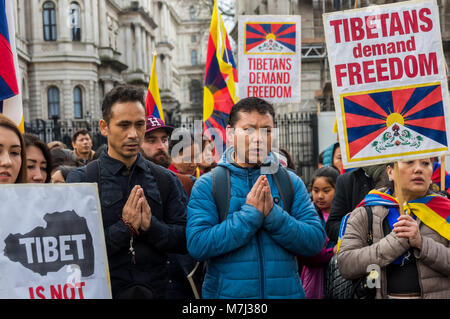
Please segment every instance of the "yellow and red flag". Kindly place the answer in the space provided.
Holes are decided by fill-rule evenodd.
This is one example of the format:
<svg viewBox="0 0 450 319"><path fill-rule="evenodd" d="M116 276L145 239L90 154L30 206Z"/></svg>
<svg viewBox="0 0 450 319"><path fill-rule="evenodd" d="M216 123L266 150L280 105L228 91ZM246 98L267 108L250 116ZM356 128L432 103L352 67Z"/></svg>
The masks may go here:
<svg viewBox="0 0 450 319"><path fill-rule="evenodd" d="M155 51L153 58L152 68L146 101L146 112L147 117L152 116L160 119L165 123L164 116L160 96L157 76L156 69L156 59L157 55Z"/></svg>
<svg viewBox="0 0 450 319"><path fill-rule="evenodd" d="M228 117L233 106L238 100L237 95L238 79L236 66L229 40L222 18L217 9L217 0L215 0L211 22L207 53L204 87L203 114L204 130L206 135L213 140L218 136L212 137L208 129L212 128L221 132L223 149L224 150L226 146L226 136L225 131ZM221 144L215 141L216 146Z"/></svg>

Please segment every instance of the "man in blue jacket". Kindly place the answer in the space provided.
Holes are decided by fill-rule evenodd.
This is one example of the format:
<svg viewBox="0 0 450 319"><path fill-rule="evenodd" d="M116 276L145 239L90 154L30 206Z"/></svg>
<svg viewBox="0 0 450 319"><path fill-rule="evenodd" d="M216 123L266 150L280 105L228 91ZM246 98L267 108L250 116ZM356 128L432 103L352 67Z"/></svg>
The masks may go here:
<svg viewBox="0 0 450 319"><path fill-rule="evenodd" d="M283 207L279 191L271 174L265 174L267 166L282 168L271 152L271 136L274 125L274 108L262 99L252 97L240 100L232 109L229 117L227 129L227 139L233 144L225 152L218 165L227 168L230 172L230 201L226 219L221 222L212 192L212 174L208 173L199 178L193 188L188 206L188 216L186 234L188 251L195 259L208 262L202 290L203 298L304 298L304 292L298 272L295 255L313 256L319 253L324 244L326 236L318 216L311 202L304 184L300 178L290 171L289 175L294 189L294 196L290 210ZM215 187L228 187L225 185L215 185Z"/></svg>

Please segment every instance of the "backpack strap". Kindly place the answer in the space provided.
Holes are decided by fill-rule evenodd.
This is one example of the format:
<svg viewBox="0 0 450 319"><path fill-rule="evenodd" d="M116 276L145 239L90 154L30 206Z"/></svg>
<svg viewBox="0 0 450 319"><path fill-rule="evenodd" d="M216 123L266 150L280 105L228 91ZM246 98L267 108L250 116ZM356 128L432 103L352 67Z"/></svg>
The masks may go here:
<svg viewBox="0 0 450 319"><path fill-rule="evenodd" d="M85 166L86 182L91 183L95 183L99 184L100 176L100 165L98 160L95 160L90 162Z"/></svg>
<svg viewBox="0 0 450 319"><path fill-rule="evenodd" d="M167 174L171 174L165 171L166 169L150 161L146 161L149 168L151 172L154 176L155 177L158 188L163 205L167 203L167 200L171 190L170 186L168 182Z"/></svg>
<svg viewBox="0 0 450 319"><path fill-rule="evenodd" d="M284 209L288 212L290 212L294 196L294 188L288 171L284 167L280 166L277 172L273 176L276 185L279 191L281 199L282 200Z"/></svg>
<svg viewBox="0 0 450 319"><path fill-rule="evenodd" d="M218 166L212 170L212 193L215 201L219 216L219 223L225 220L228 212L230 199L230 173L228 169L222 166ZM226 187L222 187L222 185L226 185ZM217 184L220 186L216 187L216 185Z"/></svg>
<svg viewBox="0 0 450 319"><path fill-rule="evenodd" d="M368 219L368 228L367 241L368 245L372 245L373 243L373 213L371 207L372 206L364 206ZM347 213L342 219L340 225L339 236L338 234L337 252L335 253L338 253L340 248L341 243L344 236L348 220L349 220L350 216L351 213Z"/></svg>

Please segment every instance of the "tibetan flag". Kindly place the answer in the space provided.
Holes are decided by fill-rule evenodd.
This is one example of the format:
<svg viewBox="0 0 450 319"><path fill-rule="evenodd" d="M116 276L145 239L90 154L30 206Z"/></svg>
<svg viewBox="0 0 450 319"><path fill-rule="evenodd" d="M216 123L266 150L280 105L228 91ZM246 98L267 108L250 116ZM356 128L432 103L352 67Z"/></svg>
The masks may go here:
<svg viewBox="0 0 450 319"><path fill-rule="evenodd" d="M404 206L405 210L410 214L412 213L419 218L422 222L448 240L450 240L450 200L445 197L430 195L409 201ZM388 207L399 207L397 199L388 194L373 190L369 192L369 193L357 207L364 206L374 206L378 205Z"/></svg>
<svg viewBox="0 0 450 319"><path fill-rule="evenodd" d="M295 54L296 50L296 23L247 23L245 26L245 31L246 35L245 40L245 53L248 54L254 53L258 54L260 53Z"/></svg>
<svg viewBox="0 0 450 319"><path fill-rule="evenodd" d="M353 93L342 96L344 119L344 129L347 148L347 159L356 159L361 160L366 159L385 158L396 155L418 154L422 152L439 151L448 147L441 83L431 83L412 87L400 88L370 92Z"/></svg>
<svg viewBox="0 0 450 319"><path fill-rule="evenodd" d="M439 190L441 189L441 164L437 162L434 162L433 165L433 169L432 180L434 184L436 184ZM450 192L450 176L446 171L445 173L445 190L448 192Z"/></svg>
<svg viewBox="0 0 450 319"><path fill-rule="evenodd" d="M17 124L22 133L24 130L22 101L18 82L19 68L15 42L15 28L12 1L0 0L0 112L7 116Z"/></svg>
<svg viewBox="0 0 450 319"><path fill-rule="evenodd" d="M157 76L156 69L156 60L157 54L155 53L153 57L152 69L150 79L146 101L146 110L147 116L153 116L160 119L165 123L164 116L160 96Z"/></svg>
<svg viewBox="0 0 450 319"><path fill-rule="evenodd" d="M231 109L238 99L237 96L238 80L236 67L228 37L222 18L218 12L216 0L214 4L214 8L211 21L210 32L208 43L204 87L203 114L204 130L207 137L214 141L216 146L222 145L222 149L217 151L215 154L216 161L226 148L226 128L227 122ZM221 141L217 141L216 138L221 138Z"/></svg>

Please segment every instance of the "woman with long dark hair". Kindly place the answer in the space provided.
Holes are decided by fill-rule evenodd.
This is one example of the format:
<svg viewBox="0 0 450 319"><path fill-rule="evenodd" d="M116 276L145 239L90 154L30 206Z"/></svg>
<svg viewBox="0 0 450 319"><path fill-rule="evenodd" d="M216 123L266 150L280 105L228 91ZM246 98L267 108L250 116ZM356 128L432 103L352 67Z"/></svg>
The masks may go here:
<svg viewBox="0 0 450 319"><path fill-rule="evenodd" d="M0 184L27 183L26 153L26 149L23 137L16 124L3 114L0 114Z"/></svg>

